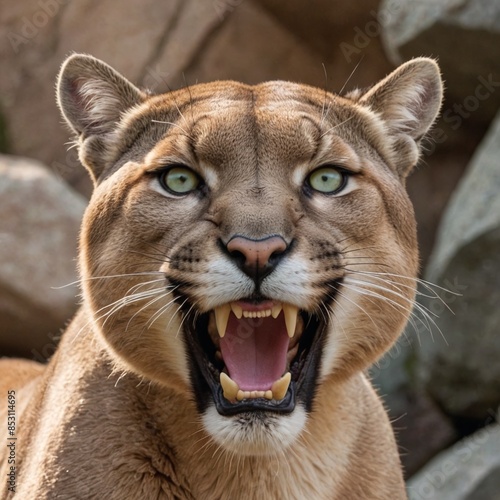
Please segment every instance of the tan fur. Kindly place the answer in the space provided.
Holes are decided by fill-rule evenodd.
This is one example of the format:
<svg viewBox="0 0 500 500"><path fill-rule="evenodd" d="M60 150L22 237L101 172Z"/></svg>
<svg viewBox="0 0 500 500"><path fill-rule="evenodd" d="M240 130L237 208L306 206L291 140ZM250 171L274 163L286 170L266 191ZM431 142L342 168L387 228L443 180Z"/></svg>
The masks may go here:
<svg viewBox="0 0 500 500"><path fill-rule="evenodd" d="M252 87L229 81L194 86L164 95L150 96L134 87L105 64L89 56L74 55L63 65L58 93L61 110L78 137L81 159L97 184L82 225L80 261L84 302L41 378L40 368L16 361L1 361L2 388L15 389L23 406L18 413L17 482L16 498L31 498L328 499L406 499L397 449L389 422L379 400L362 371L390 347L404 327L410 312L418 263L413 210L404 189L404 180L418 160L419 142L439 112L442 88L436 63L428 59L413 59L366 93L358 92L344 98L308 86L273 81ZM219 415L212 404L196 401L185 330L194 310L203 314L222 304L252 295L254 283L234 266L219 246L237 233L256 239L277 233L294 247L261 285L264 296L295 305L327 322L311 412L301 402L290 415L256 411L230 417ZM175 162L190 166L206 181L206 191L177 198L164 192L153 172ZM303 185L309 172L328 163L353 171L345 191L333 196L306 191ZM150 290L151 294L125 303L122 298ZM342 278L337 292L327 285ZM0 469L3 478L8 470L5 461ZM319 305L334 296L327 309ZM184 297L191 310L182 309Z"/></svg>

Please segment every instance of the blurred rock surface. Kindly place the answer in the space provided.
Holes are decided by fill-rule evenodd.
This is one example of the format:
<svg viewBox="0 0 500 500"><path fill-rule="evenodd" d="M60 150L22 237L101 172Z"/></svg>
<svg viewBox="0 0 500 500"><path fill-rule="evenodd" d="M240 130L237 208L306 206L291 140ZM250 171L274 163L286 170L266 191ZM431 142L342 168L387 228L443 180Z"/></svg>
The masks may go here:
<svg viewBox="0 0 500 500"><path fill-rule="evenodd" d="M459 442L436 457L408 482L409 500L500 500L500 426L496 424L491 424Z"/></svg>
<svg viewBox="0 0 500 500"><path fill-rule="evenodd" d="M500 67L498 63L500 52L500 3L496 0L442 0L435 2L424 0L383 0L380 11L384 14L384 24L383 37L388 54L395 64L414 56L428 54L437 57L446 79L448 100L454 102L457 107L444 116L452 123L458 124L460 119L468 118L473 112L475 121L489 123L493 118L500 104Z"/></svg>
<svg viewBox="0 0 500 500"><path fill-rule="evenodd" d="M78 303L76 286L53 289L76 281L76 245L80 222L86 203L85 199L52 174L40 163L30 159L0 155L0 210L2 214L0 221L0 355L24 355L41 361L52 354L56 343L54 339L76 309Z"/></svg>
<svg viewBox="0 0 500 500"><path fill-rule="evenodd" d="M456 417L470 419L484 419L489 408L500 404L500 265L500 114L474 157L443 217L435 249L431 257L426 274L426 279L461 295L446 294L446 301L452 311L443 307L435 321L444 335L435 334L433 339L423 335L419 352L421 376L428 391L446 412ZM433 311L435 303L423 302Z"/></svg>

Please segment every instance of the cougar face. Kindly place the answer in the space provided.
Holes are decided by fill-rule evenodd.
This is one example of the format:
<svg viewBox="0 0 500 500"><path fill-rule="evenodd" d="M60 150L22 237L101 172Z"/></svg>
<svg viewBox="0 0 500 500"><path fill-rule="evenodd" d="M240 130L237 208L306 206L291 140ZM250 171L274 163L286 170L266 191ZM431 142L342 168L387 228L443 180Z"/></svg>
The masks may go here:
<svg viewBox="0 0 500 500"><path fill-rule="evenodd" d="M227 449L246 455L271 454L290 445L303 431L311 411L321 411L321 398L328 398L328 387L367 367L394 342L407 321L413 298L417 259L414 218L403 181L418 159L418 142L437 114L442 89L435 63L426 59L412 60L363 95L360 91L344 98L311 87L284 82L268 82L253 87L230 81L199 85L155 97L143 93L102 62L88 56L75 55L62 68L58 91L61 110L79 137L80 157L97 184L84 219L81 240L81 266L84 300L91 311L95 328L120 370L130 370L194 400L207 432Z"/></svg>

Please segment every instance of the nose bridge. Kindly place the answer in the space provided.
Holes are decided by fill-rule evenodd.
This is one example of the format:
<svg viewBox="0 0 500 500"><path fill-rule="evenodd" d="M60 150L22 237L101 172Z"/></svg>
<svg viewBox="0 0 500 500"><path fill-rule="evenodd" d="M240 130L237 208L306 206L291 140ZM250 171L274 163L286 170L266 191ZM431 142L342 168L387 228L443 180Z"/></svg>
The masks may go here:
<svg viewBox="0 0 500 500"><path fill-rule="evenodd" d="M273 198L266 196L260 188L252 188L250 192L240 193L235 193L231 202L225 206L222 215L222 238L227 242L236 235L244 236L255 241L259 241L276 235L280 236L286 240L290 239L292 235L292 226L290 214L287 214L287 208L285 203L279 201L278 197L274 196Z"/></svg>

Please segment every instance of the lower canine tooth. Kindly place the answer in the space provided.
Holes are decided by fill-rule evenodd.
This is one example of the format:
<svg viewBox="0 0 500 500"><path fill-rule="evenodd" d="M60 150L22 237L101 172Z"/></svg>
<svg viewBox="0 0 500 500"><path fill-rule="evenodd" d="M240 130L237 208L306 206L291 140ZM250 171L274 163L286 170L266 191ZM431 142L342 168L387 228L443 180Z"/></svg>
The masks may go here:
<svg viewBox="0 0 500 500"><path fill-rule="evenodd" d="M230 304L225 304L214 309L217 328L220 337L223 338L225 334L229 317L231 310Z"/></svg>
<svg viewBox="0 0 500 500"><path fill-rule="evenodd" d="M280 400L284 398L288 390L291 380L291 374L289 371L278 380L273 383L271 388L273 399Z"/></svg>
<svg viewBox="0 0 500 500"><path fill-rule="evenodd" d="M234 381L225 373L221 371L220 376L220 381L223 391L223 395L227 400L232 401L237 397L238 392L240 392L238 384Z"/></svg>
<svg viewBox="0 0 500 500"><path fill-rule="evenodd" d="M285 322L286 327L288 335L291 339L294 336L296 327L298 312L298 307L287 304L283 304L283 310Z"/></svg>

